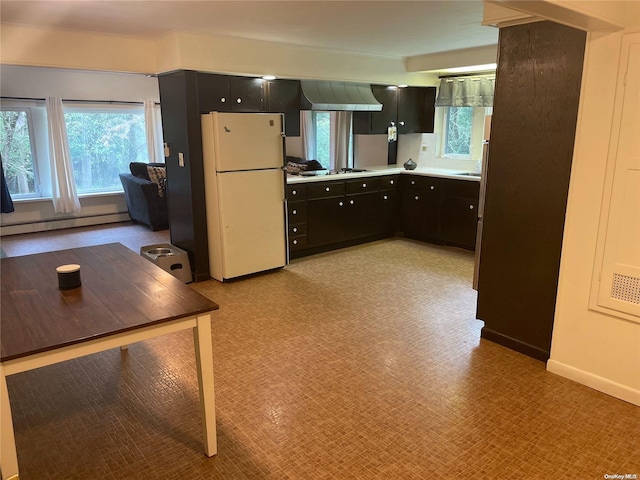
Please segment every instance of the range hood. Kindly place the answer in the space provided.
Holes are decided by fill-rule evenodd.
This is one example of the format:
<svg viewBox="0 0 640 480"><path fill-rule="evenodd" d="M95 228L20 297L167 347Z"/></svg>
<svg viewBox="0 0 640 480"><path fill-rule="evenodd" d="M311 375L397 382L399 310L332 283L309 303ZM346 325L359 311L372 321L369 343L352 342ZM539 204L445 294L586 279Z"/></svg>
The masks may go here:
<svg viewBox="0 0 640 480"><path fill-rule="evenodd" d="M371 90L371 85L333 81L324 81L302 80L301 85L303 96L303 109L330 111L382 111L382 104L376 100Z"/></svg>

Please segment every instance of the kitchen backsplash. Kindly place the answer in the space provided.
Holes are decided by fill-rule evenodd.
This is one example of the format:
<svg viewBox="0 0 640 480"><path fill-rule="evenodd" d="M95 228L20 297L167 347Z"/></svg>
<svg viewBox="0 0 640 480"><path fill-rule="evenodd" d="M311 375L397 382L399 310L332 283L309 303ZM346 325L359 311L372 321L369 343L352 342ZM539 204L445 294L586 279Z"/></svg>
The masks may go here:
<svg viewBox="0 0 640 480"><path fill-rule="evenodd" d="M419 167L428 168L436 168L475 171L479 172L481 167L479 162L472 160L464 160L436 157L437 134L433 133L418 134L404 134L399 136L398 144L397 161L398 166L402 166L409 158L413 159ZM364 168L379 167L387 164L388 144L386 135L354 135L355 168ZM286 143L287 155L302 156L302 146L301 137L286 137Z"/></svg>

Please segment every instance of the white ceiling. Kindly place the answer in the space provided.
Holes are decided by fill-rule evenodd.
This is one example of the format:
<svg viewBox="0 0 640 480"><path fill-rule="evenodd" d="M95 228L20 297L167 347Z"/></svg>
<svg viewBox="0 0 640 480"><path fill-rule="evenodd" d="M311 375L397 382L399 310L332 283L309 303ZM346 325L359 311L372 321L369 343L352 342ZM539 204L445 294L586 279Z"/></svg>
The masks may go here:
<svg viewBox="0 0 640 480"><path fill-rule="evenodd" d="M406 57L497 44L497 28L481 26L483 4L480 0L419 1L211 1L180 1L166 0L144 1L112 0L105 1L79 0L32 1L28 0L1 0L0 5L0 22L6 23L147 37L152 37L174 31L237 37L332 50L397 57Z"/></svg>

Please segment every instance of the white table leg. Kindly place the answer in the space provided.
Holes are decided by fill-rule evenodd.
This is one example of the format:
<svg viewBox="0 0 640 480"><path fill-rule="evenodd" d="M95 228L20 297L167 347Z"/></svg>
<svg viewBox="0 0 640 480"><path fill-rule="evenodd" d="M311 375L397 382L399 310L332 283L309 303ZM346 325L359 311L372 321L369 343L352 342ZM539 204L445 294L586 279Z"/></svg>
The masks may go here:
<svg viewBox="0 0 640 480"><path fill-rule="evenodd" d="M197 367L200 399L202 414L205 454L210 457L217 453L216 425L214 387L213 364L212 344L211 335L211 321L209 313L197 317L197 325L193 330Z"/></svg>
<svg viewBox="0 0 640 480"><path fill-rule="evenodd" d="M18 480L18 466L13 424L4 368L0 363L0 470L2 473L2 480Z"/></svg>

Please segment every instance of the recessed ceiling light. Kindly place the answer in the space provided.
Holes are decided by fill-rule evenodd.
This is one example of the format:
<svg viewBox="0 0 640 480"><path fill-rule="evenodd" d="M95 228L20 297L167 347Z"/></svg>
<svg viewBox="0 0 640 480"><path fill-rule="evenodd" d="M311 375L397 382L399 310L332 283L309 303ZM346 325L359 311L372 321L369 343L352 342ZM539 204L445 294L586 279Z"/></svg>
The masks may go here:
<svg viewBox="0 0 640 480"><path fill-rule="evenodd" d="M409 86L406 84L401 84L396 87L400 88L406 88Z"/></svg>
<svg viewBox="0 0 640 480"><path fill-rule="evenodd" d="M265 75L261 78L263 78L263 80L273 80L277 78L273 75Z"/></svg>

